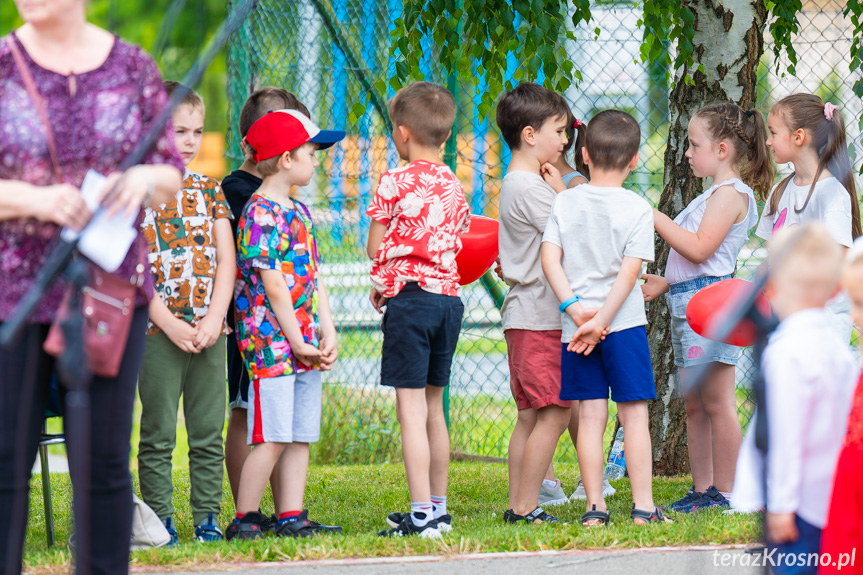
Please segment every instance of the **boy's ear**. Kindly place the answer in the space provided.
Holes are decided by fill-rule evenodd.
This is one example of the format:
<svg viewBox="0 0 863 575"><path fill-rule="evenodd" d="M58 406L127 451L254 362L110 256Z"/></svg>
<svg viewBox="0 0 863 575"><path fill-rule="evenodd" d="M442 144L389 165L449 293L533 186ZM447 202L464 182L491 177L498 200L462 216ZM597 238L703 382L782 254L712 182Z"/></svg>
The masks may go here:
<svg viewBox="0 0 863 575"><path fill-rule="evenodd" d="M291 155L291 151L286 151L281 155L279 164L282 168L286 170L290 170L292 165Z"/></svg>
<svg viewBox="0 0 863 575"><path fill-rule="evenodd" d="M521 132L521 138L523 142L530 146L535 146L536 142L536 131L532 126L528 125L523 128Z"/></svg>
<svg viewBox="0 0 863 575"><path fill-rule="evenodd" d="M583 163L586 165L590 165L590 160L587 148L585 146L581 148L582 154Z"/></svg>
<svg viewBox="0 0 863 575"><path fill-rule="evenodd" d="M403 144L408 142L410 138L410 133L409 129L405 126L398 125L397 129L399 133Z"/></svg>
<svg viewBox="0 0 863 575"><path fill-rule="evenodd" d="M637 152L633 157L627 167L629 171L633 170L637 167L640 156L641 155Z"/></svg>

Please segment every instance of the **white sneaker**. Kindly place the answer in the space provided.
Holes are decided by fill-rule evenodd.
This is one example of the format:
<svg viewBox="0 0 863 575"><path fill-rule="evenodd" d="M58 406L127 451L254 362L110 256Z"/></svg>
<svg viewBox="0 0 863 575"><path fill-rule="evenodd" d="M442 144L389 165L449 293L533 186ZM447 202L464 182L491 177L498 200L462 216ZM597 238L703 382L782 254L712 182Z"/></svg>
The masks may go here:
<svg viewBox="0 0 863 575"><path fill-rule="evenodd" d="M542 482L538 500L538 506L540 507L562 505L567 503L568 499L559 480L558 480L555 488L549 488Z"/></svg>
<svg viewBox="0 0 863 575"><path fill-rule="evenodd" d="M576 489L570 497L570 501L582 500L586 500L587 498L582 479L579 477ZM612 486L607 478L603 476L603 486L602 497L610 497L616 493L616 489Z"/></svg>

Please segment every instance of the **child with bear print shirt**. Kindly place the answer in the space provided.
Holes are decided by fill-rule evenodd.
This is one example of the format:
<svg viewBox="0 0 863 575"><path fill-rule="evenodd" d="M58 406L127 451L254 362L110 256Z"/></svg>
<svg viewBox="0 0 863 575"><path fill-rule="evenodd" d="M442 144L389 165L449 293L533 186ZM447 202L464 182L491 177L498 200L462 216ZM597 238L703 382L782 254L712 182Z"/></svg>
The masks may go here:
<svg viewBox="0 0 863 575"><path fill-rule="evenodd" d="M142 225L148 244L149 260L158 296L152 299L149 308L150 324L139 386L142 408L139 456L139 474L142 499L160 516L175 544L178 536L172 520L172 452L175 445L178 405L183 395L185 422L188 434L191 501L196 538L201 541L221 540L223 536L217 525L222 492L223 462L222 432L225 418L226 393L225 382L227 325L225 319L236 275L235 250L230 224L231 212L217 181L186 169L183 187L171 201L154 209L146 209ZM190 92L177 107L172 118L176 144L186 166L194 159L200 147L204 116L203 102L196 93ZM169 94L178 88L175 82L165 82Z"/></svg>

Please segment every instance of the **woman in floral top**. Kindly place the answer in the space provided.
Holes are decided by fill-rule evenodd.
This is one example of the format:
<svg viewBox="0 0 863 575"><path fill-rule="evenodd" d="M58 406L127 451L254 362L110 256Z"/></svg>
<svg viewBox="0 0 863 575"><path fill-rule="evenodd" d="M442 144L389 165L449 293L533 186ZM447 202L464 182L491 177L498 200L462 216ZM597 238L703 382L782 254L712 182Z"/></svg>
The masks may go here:
<svg viewBox="0 0 863 575"><path fill-rule="evenodd" d="M167 102L158 70L147 54L85 21L85 0L52 0L36 3L15 0L25 25L0 40L0 322L7 320L47 258L62 226L81 229L91 217L78 190L89 168L109 176L105 193L122 177L117 191L101 202L117 212L137 213L145 202L155 206L171 198L181 186L182 162L176 151L169 125L140 165L120 174L116 171ZM133 399L143 350L147 320L146 302L153 292L152 278L146 274L118 378L93 378L91 385L90 498L90 551L93 573L127 573L132 507L131 481L128 470ZM19 573L26 522L29 469L35 455L54 359L42 352L42 344L61 300L64 286L57 281L38 304L21 339L0 353L0 573ZM12 44L20 52L44 104L53 132L63 183L57 182L43 124L12 56ZM127 277L135 275L146 242L139 236L116 274ZM73 446L80 439L70 432L66 440Z"/></svg>

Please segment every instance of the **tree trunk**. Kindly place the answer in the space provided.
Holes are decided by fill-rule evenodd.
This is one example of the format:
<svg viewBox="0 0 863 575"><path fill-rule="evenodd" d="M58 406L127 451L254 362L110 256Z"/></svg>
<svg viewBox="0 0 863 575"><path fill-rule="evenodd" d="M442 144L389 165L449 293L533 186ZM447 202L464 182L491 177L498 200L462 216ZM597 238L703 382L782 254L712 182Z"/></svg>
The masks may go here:
<svg viewBox="0 0 863 575"><path fill-rule="evenodd" d="M669 138L664 160L665 166L663 192L658 206L661 211L674 218L702 190L702 181L693 175L684 156L687 144L687 126L692 116L701 106L715 102L732 101L747 109L754 107L756 100L757 65L762 54L766 12L763 0L684 0L695 15L692 83L683 80L690 71L687 67L677 71L669 105L670 115ZM689 472L684 405L679 393L671 343L669 313L664 298L660 298L648 305L648 334L652 355L657 398L650 406L650 421L654 460L654 473L661 475L683 474ZM669 252L669 246L657 236L656 243L656 261L648 267L649 273L663 273ZM698 70L699 64L703 66L703 72Z"/></svg>

